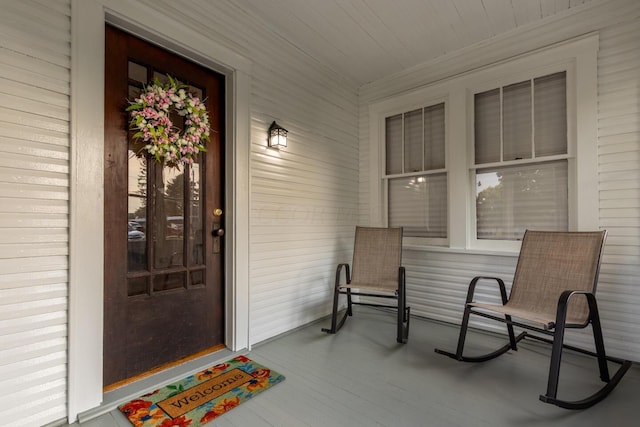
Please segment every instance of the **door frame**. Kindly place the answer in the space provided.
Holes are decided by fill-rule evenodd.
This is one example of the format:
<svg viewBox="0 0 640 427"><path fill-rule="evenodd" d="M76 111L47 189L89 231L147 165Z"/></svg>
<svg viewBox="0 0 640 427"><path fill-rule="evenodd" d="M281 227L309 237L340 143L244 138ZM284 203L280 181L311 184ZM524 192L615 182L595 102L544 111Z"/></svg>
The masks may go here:
<svg viewBox="0 0 640 427"><path fill-rule="evenodd" d="M69 240L68 391L68 420L73 423L80 413L99 406L103 399L102 369L103 359L103 242L104 198L103 184L104 122L104 26L106 22L223 74L226 78L225 192L226 196L225 277L225 344L229 350L240 352L250 350L249 326L249 183L251 62L246 58L187 27L178 25L168 17L138 3L124 0L72 0L71 110ZM154 28L163 28L160 35Z"/></svg>

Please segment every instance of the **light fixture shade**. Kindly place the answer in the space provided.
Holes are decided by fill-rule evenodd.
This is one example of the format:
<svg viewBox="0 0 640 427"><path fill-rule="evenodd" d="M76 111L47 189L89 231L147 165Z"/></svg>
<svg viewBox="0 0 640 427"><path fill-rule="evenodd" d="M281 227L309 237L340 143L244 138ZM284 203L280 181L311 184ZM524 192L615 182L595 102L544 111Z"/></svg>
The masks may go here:
<svg viewBox="0 0 640 427"><path fill-rule="evenodd" d="M287 135L288 131L280 126L274 121L269 128L268 135L268 143L269 147L276 148L286 148L287 144Z"/></svg>

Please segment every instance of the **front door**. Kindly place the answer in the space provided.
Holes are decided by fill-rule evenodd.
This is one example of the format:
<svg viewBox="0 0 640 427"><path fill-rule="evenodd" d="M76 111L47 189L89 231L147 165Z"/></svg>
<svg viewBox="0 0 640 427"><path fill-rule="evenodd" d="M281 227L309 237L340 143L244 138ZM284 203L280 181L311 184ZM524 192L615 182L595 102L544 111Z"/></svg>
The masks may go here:
<svg viewBox="0 0 640 427"><path fill-rule="evenodd" d="M104 385L113 387L147 372L169 366L174 362L222 347L224 342L223 247L222 241L224 208L223 171L224 76L182 58L108 25L106 31L105 98L105 156L104 185L105 203L104 254L105 285L104 330ZM157 79L167 82L167 75L187 85L189 92L205 101L210 121L210 141L192 164L173 167L159 163L141 150L142 146L129 129L128 101L135 99L145 85ZM184 125L178 115L174 121L180 127Z"/></svg>

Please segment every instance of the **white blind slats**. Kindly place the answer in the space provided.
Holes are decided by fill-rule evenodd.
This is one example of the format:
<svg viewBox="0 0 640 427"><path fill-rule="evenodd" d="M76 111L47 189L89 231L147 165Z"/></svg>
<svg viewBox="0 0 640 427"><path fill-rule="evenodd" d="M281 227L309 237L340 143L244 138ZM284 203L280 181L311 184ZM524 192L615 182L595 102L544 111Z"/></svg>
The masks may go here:
<svg viewBox="0 0 640 427"><path fill-rule="evenodd" d="M478 170L476 177L479 184L477 196L477 226L479 239L519 240L527 228L547 230L568 230L568 185L566 160L533 165L503 168L491 170ZM493 183L497 180L497 184L485 188L483 182Z"/></svg>
<svg viewBox="0 0 640 427"><path fill-rule="evenodd" d="M404 114L404 172L415 172L423 170L423 118L422 109L418 109Z"/></svg>
<svg viewBox="0 0 640 427"><path fill-rule="evenodd" d="M397 174L402 173L402 152L403 130L402 122L403 118L402 114L399 114L386 118L385 134L386 148L386 174Z"/></svg>
<svg viewBox="0 0 640 427"><path fill-rule="evenodd" d="M497 162L501 161L501 135L500 128L501 122L500 89L495 89L474 95L474 110L475 148L475 163L479 164Z"/></svg>
<svg viewBox="0 0 640 427"><path fill-rule="evenodd" d="M403 227L404 236L410 237L447 238L447 173L438 172L417 176L402 177L392 176L418 172L434 171L445 168L445 123L444 102L385 118L386 171L388 184L388 224L393 227Z"/></svg>
<svg viewBox="0 0 640 427"><path fill-rule="evenodd" d="M531 115L532 108L531 97L531 82L527 81L508 86L504 88L503 93L503 160L508 160L527 159L532 157L531 134L532 130Z"/></svg>
<svg viewBox="0 0 640 427"><path fill-rule="evenodd" d="M440 238L447 236L447 184L446 173L413 177L389 179L389 226L403 226L404 236Z"/></svg>
<svg viewBox="0 0 640 427"><path fill-rule="evenodd" d="M541 77L534 79L534 103L535 119L534 126L535 130L534 143L536 157L559 155L560 154L567 154L567 117L566 113L567 109L566 98L566 76L564 72Z"/></svg>
<svg viewBox="0 0 640 427"><path fill-rule="evenodd" d="M476 94L474 106L475 152L476 165L480 167L484 163L510 161L535 158L541 162L476 170L476 226L478 239L505 240L519 240L527 229L568 230L569 195L568 188L568 161L545 161L545 156L567 154L566 73L561 72L528 80Z"/></svg>
<svg viewBox="0 0 640 427"><path fill-rule="evenodd" d="M445 106L444 103L424 108L424 170L444 169L446 167L445 160Z"/></svg>

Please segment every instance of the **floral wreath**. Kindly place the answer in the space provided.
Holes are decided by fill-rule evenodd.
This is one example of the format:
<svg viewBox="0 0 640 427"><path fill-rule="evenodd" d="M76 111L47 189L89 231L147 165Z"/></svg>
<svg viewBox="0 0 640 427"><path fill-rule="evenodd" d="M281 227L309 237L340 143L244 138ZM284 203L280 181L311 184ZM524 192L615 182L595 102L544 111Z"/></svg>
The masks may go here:
<svg viewBox="0 0 640 427"><path fill-rule="evenodd" d="M162 85L156 77L153 84L145 85L142 92L130 105L126 110L131 113L130 128L137 132L132 136L145 144L140 151L148 153L160 163L165 163L172 167L177 167L181 164L192 164L196 155L200 152L206 151L204 144L209 138L210 131L208 113L202 101L185 90L187 86L168 75L168 82ZM172 112L184 117L184 129L180 129L173 125L170 117Z"/></svg>

